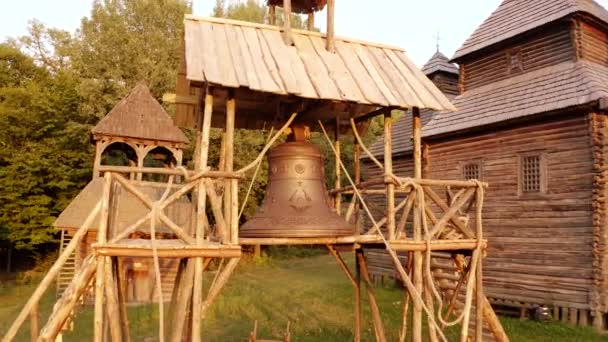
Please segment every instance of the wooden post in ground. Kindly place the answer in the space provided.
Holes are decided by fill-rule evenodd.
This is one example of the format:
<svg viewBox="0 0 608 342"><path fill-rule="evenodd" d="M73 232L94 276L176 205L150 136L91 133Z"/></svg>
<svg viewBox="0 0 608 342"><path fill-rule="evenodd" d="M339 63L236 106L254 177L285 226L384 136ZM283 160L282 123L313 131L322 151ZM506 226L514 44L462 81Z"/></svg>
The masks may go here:
<svg viewBox="0 0 608 342"><path fill-rule="evenodd" d="M105 272L104 276L105 284L105 289L108 323L112 342L121 342L123 335L122 327L120 319L121 317L115 279L113 270L112 259L111 257L105 257L105 266L104 264Z"/></svg>
<svg viewBox="0 0 608 342"><path fill-rule="evenodd" d="M340 148L341 148L339 139L340 135L340 122L339 117L336 117L335 123L334 138L334 147L336 151L335 156L335 162L334 185L334 189L341 189L341 169L340 164L341 152ZM342 195L338 191L334 196L334 207L338 215L341 215Z"/></svg>
<svg viewBox="0 0 608 342"><path fill-rule="evenodd" d="M123 279L121 271L121 264L118 257L114 257L113 260L114 270L113 270L116 281L116 285L118 298L118 302L120 315L120 321L122 329L123 341L128 342L130 341L130 332L126 305L127 299L127 294L126 279Z"/></svg>
<svg viewBox="0 0 608 342"><path fill-rule="evenodd" d="M335 32L334 22L335 18L335 0L327 0L327 24L326 45L326 49L330 52L335 52L334 40Z"/></svg>
<svg viewBox="0 0 608 342"><path fill-rule="evenodd" d="M485 297L483 289L483 275L482 271L483 259L483 251L480 251L478 263L475 276L476 282L476 311L475 334L475 341L482 341L483 336L484 306L483 306ZM482 199L483 189L478 187L476 193L476 215L475 219L476 223L476 237L480 242L483 237L482 232L482 213L483 197Z"/></svg>
<svg viewBox="0 0 608 342"><path fill-rule="evenodd" d="M419 180L422 176L421 155L421 118L419 108L412 108L413 118L412 124L413 140L414 178ZM414 299L413 304L412 333L413 342L422 342L422 307L420 301ZM413 281L416 291L422 295L423 291L423 280L422 278L423 258L422 252L417 251L413 253L413 271L414 277ZM419 192L415 198L413 221L414 227L413 237L415 241L421 241L421 219L425 209L421 207L420 197L425 195Z"/></svg>
<svg viewBox="0 0 608 342"><path fill-rule="evenodd" d="M32 308L30 314L30 338L32 342L36 341L38 338L40 328L39 327L39 303L35 303L35 304Z"/></svg>
<svg viewBox="0 0 608 342"><path fill-rule="evenodd" d="M176 295L174 315L175 315L172 319L173 324L172 329L171 342L182 342L184 331L184 326L189 324L186 319L189 317L187 308L191 302L194 276L194 259L187 259L185 269L182 276L178 282L180 285L177 291Z"/></svg>
<svg viewBox="0 0 608 342"><path fill-rule="evenodd" d="M356 254L363 252L358 247L355 252L355 264L356 270L355 279L356 283L355 294L355 322L354 341L359 342L361 339L361 274L360 265ZM361 181L361 165L360 161L361 153L361 148L355 136L354 141L355 141L354 150L354 180L355 184L359 184ZM355 205L353 210L355 231L354 235L356 236L360 234L360 202L356 199ZM356 136L356 131L352 134ZM357 196L354 193L353 196ZM355 125L354 129L356 129Z"/></svg>
<svg viewBox="0 0 608 342"><path fill-rule="evenodd" d="M95 288L94 326L94 342L103 342L104 301L105 263L105 256L97 256L97 264ZM102 202L99 227L97 233L97 241L99 245L106 243L106 236L108 227L111 184L112 180L111 173L107 172L104 175L104 184L102 198Z"/></svg>
<svg viewBox="0 0 608 342"><path fill-rule="evenodd" d="M208 89L205 98L204 111L202 116L199 120L197 135L198 155L195 156L195 170L201 172L207 167L211 125L214 98L210 88ZM203 257L194 259L195 265L195 269L193 289L192 332L192 342L200 342L201 338L200 333L201 324L200 315L200 310L203 300ZM206 194L205 181L202 179L198 181L197 192L197 203L196 226L195 237L197 246L201 246L204 242L206 221Z"/></svg>
<svg viewBox="0 0 608 342"><path fill-rule="evenodd" d="M358 249L356 255L358 261L360 266L361 274L366 285L366 289L370 305L376 336L378 342L387 342L382 322L379 309L375 297L371 281L362 249Z"/></svg>

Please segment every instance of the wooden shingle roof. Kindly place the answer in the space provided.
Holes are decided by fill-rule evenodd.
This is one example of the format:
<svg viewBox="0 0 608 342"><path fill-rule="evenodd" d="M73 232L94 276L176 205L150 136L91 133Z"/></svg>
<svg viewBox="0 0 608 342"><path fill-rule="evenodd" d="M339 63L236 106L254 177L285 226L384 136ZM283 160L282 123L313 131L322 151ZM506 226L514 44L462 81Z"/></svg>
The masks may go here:
<svg viewBox="0 0 608 342"><path fill-rule="evenodd" d="M435 114L430 122L423 127L423 137L429 137L497 123L532 115L564 109L597 101L608 97L608 67L587 61L567 62L548 67L474 89L466 92L454 99L454 105L459 108L455 112Z"/></svg>
<svg viewBox="0 0 608 342"><path fill-rule="evenodd" d="M302 99L341 101L376 106L404 108L418 107L440 110L454 110L453 106L428 78L411 62L402 49L384 45L337 37L335 41L336 53L330 53L325 48L325 36L316 32L292 30L293 46L284 44L279 27L224 19L187 16L185 22L185 42L186 76L188 80L233 88L247 88L259 92L298 97Z"/></svg>
<svg viewBox="0 0 608 342"><path fill-rule="evenodd" d="M172 119L164 109L152 95L146 85L140 83L107 114L92 130L93 134L120 137L125 137L161 141L180 143L188 143L188 140L184 133L174 124Z"/></svg>
<svg viewBox="0 0 608 342"><path fill-rule="evenodd" d="M456 52L451 60L458 60L464 56L490 46L528 31L578 12L586 13L596 17L604 22L608 22L608 11L596 2L591 0L504 0L501 4L474 32Z"/></svg>
<svg viewBox="0 0 608 342"><path fill-rule="evenodd" d="M444 54L439 51L438 50L424 66L423 65L422 72L427 76L440 71L457 75L459 74L459 70L457 66L449 61L449 60Z"/></svg>

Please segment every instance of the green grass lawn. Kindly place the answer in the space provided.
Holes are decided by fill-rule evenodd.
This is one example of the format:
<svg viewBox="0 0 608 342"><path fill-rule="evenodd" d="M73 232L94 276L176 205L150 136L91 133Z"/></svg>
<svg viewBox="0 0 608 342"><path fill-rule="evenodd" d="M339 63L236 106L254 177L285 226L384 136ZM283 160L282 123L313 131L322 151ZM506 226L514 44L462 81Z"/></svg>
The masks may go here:
<svg viewBox="0 0 608 342"><path fill-rule="evenodd" d="M352 341L353 314L352 303L353 289L332 257L325 255L317 256L286 259L265 259L261 262L243 262L214 305L203 325L203 333L206 341L246 341L255 321L258 321L258 337L279 339L286 326L290 320L293 341ZM583 329L554 322L539 323L503 317L502 321L512 341L608 341L608 336L601 336L588 329ZM375 289L389 341L396 341L400 323L402 291L395 287L384 287ZM0 288L0 336L4 333L34 288L33 286L13 286ZM153 306L129 307L129 317L131 333L134 341L156 340L158 313ZM74 332L64 334L64 341L79 341L90 340L92 336L92 307L84 307L79 310ZM364 301L363 324L363 341L373 341L373 330L369 311ZM43 323L52 308L54 293L48 293L41 305ZM28 341L28 327L24 325L16 341ZM447 332L450 341L457 340L458 332L456 328ZM208 271L206 282L210 282L214 273ZM352 255L346 255L347 259L352 260Z"/></svg>

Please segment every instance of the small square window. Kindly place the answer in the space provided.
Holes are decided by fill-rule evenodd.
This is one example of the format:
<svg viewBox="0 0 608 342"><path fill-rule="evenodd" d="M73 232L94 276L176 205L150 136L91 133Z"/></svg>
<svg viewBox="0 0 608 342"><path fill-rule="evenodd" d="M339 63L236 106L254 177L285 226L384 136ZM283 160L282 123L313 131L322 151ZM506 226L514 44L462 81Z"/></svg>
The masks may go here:
<svg viewBox="0 0 608 342"><path fill-rule="evenodd" d="M541 155L529 155L527 156L522 156L521 161L521 191L524 193L538 193L542 191L542 182Z"/></svg>
<svg viewBox="0 0 608 342"><path fill-rule="evenodd" d="M462 169L463 179L466 180L480 180L481 178L481 167L479 162L475 162L471 163L463 164Z"/></svg>
<svg viewBox="0 0 608 342"><path fill-rule="evenodd" d="M520 72L523 70L522 61L521 50L517 49L515 49L507 52L507 57L508 69L509 73L515 73Z"/></svg>

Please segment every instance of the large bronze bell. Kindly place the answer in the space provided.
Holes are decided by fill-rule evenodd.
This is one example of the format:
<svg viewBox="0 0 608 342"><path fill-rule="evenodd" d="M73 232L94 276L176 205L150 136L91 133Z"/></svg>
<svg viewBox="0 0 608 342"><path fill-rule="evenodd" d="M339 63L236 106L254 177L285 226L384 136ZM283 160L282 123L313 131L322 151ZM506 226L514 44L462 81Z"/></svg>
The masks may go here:
<svg viewBox="0 0 608 342"><path fill-rule="evenodd" d="M314 145L304 140L284 143L272 149L269 155L269 183L264 201L255 216L241 227L240 236L245 237L332 237L353 235L354 227L345 221L331 209L325 184L323 158L318 148Z"/></svg>

